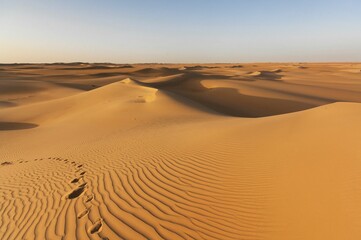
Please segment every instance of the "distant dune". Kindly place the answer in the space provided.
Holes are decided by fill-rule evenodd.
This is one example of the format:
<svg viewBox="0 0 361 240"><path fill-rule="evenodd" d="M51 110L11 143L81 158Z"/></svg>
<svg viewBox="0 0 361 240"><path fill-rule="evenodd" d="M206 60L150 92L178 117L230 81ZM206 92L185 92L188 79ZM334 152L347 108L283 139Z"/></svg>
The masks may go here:
<svg viewBox="0 0 361 240"><path fill-rule="evenodd" d="M172 239L268 239L272 240L309 239L361 239L361 188L361 81L361 64L323 63L287 64L210 64L194 65L136 64L130 65L74 63L64 64L1 64L0 76L0 239Z"/></svg>

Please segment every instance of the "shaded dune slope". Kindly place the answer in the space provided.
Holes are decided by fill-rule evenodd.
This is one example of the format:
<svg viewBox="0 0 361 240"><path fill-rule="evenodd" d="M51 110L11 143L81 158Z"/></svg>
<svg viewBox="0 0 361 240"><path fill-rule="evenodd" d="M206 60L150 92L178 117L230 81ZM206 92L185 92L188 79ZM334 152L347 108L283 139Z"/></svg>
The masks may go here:
<svg viewBox="0 0 361 240"><path fill-rule="evenodd" d="M233 88L221 87L207 88L202 83L203 80L209 79L209 77L200 74L190 73L152 79L148 79L141 82L142 84L167 90L188 98L205 105L206 106L217 111L228 115L242 117L260 117L269 116L304 110L317 106L306 102L302 102L290 99L274 98L255 96L244 94Z"/></svg>

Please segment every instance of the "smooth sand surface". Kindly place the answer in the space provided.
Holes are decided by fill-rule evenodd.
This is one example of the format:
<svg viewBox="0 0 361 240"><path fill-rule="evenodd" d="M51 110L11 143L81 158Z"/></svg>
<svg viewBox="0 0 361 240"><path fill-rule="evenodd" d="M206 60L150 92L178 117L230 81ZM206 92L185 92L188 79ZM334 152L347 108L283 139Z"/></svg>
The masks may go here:
<svg viewBox="0 0 361 240"><path fill-rule="evenodd" d="M300 240L310 239L345 240L361 239L361 63L223 64L197 65L126 65L73 63L69 64L9 64L0 66L0 239L8 240L27 239L104 239L241 239Z"/></svg>

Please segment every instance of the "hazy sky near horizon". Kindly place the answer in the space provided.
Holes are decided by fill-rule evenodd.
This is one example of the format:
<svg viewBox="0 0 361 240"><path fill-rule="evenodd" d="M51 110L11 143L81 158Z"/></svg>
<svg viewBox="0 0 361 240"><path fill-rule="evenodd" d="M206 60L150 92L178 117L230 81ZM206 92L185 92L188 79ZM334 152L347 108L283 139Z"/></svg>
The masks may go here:
<svg viewBox="0 0 361 240"><path fill-rule="evenodd" d="M0 0L0 62L68 62L72 61L129 63L140 62L258 62L281 61L361 61L361 0L355 0L182 0L97 0L64 0L60 1L50 0Z"/></svg>

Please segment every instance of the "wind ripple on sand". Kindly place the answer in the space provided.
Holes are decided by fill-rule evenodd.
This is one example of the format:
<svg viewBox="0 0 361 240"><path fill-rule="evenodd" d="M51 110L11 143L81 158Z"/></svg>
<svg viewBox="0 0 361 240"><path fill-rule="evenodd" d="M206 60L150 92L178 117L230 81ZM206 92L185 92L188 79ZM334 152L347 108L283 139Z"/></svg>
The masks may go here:
<svg viewBox="0 0 361 240"><path fill-rule="evenodd" d="M185 151L177 151L175 146L166 148L169 150L152 148L149 143L139 142L135 143L128 140L128 143L122 146L127 154L132 155L132 160L115 150L107 152L107 159L98 159L98 161L104 163L100 172L90 170L90 179L89 187L95 195L98 203L96 218L100 216L103 220L101 237L131 239L262 239L267 222L266 217L262 212L266 207L265 200L258 196L268 193L264 173L255 173L249 178L258 179L253 186L248 186L249 176L239 176L236 171L231 171L235 164L231 162L224 162L225 158L234 159L226 150L209 152L205 148L199 151L192 149ZM143 157L137 156L139 152L134 146L142 146L152 152ZM90 215L96 211L93 207ZM229 174L220 174L225 172Z"/></svg>
<svg viewBox="0 0 361 240"><path fill-rule="evenodd" d="M236 159L222 145L218 150L208 151L208 146L194 148L187 144L185 149L177 150L178 140L161 149L157 143L147 143L135 137L121 147L126 150L123 154L109 146L106 159L98 152L88 151L90 155L97 156L94 162L89 161L80 168L70 161L43 160L43 163L29 160L24 167L18 162L1 168L2 173L7 167L17 167L16 176L1 175L2 190L0 212L3 217L0 235L2 239L97 239L101 238L118 239L262 239L267 222L264 213L265 201L258 197L268 187L262 182L265 178L255 172L251 178L260 179L250 186L248 176L240 176L233 170L235 163L225 159ZM149 150L140 157L139 149L142 146ZM12 188L22 188L14 192L21 192L18 197L12 194ZM86 168L84 177L77 181L73 182L80 174ZM84 154L80 159L90 159ZM229 147L238 147L225 143ZM159 135L166 134L160 130ZM16 206L14 214L12 206ZM17 179L11 181L3 179Z"/></svg>
<svg viewBox="0 0 361 240"><path fill-rule="evenodd" d="M81 201L67 201L64 197L67 191L77 186L69 181L66 181L77 175L75 165L68 160L56 157L49 157L30 160L20 160L0 168L0 179L1 187L0 197L1 201L0 210L0 214L3 218L0 222L0 239L61 239L71 231L75 229L71 223L75 220L75 216L72 212L81 205ZM80 194L72 193L72 199L78 198ZM82 188L83 182L79 188Z"/></svg>

